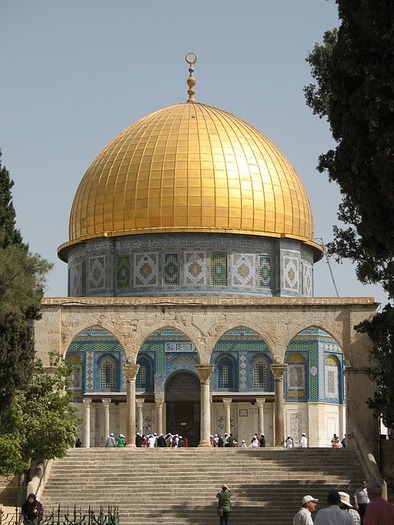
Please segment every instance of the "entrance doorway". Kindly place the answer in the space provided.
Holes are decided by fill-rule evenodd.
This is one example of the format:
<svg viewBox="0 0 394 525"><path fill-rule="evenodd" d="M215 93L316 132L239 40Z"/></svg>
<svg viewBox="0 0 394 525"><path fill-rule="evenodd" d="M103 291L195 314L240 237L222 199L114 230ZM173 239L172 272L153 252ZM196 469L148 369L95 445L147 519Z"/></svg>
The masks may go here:
<svg viewBox="0 0 394 525"><path fill-rule="evenodd" d="M190 446L198 446L200 439L200 382L197 376L190 372L181 371L176 373L169 378L166 384L165 398L166 404L166 431L186 437Z"/></svg>

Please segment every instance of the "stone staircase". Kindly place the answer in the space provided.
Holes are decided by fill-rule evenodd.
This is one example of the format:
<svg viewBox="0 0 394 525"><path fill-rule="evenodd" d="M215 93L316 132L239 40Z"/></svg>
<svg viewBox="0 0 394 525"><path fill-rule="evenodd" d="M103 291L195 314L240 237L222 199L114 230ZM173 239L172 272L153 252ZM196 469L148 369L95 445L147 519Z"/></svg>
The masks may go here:
<svg viewBox="0 0 394 525"><path fill-rule="evenodd" d="M364 474L355 456L350 449L297 448L291 449L262 448L258 449L227 448L131 449L81 448L70 450L65 458L54 461L41 499L47 514L60 504L62 509L71 508L75 505L79 508L119 506L120 525L193 524L201 525L218 523L216 494L225 482L233 491L231 525L280 525L291 524L293 515L299 508L302 497L308 493L321 500L318 508L325 506L325 499L329 490L342 490L353 493Z"/></svg>

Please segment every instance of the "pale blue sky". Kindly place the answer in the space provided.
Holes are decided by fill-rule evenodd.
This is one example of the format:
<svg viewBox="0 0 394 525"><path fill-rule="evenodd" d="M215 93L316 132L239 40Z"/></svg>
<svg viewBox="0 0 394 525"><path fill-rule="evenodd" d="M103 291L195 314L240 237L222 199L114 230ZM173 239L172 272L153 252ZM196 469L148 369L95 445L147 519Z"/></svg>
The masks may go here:
<svg viewBox="0 0 394 525"><path fill-rule="evenodd" d="M302 87L311 82L309 66L304 59L317 41L321 43L323 32L338 24L335 0L198 0L0 0L1 79L0 84L0 145L3 161L15 183L13 194L17 215L17 224L31 249L56 264L48 277L48 296L67 295L67 266L57 258L57 247L68 240L68 219L75 191L86 169L105 145L128 125L155 110L187 100L187 66L184 57L188 51L193 51L200 55L195 70L197 100L226 110L249 122L270 138L291 161L306 186L314 212L315 236L329 242L340 198L337 187L316 171L318 156L332 145L328 124L314 116L305 103ZM386 297L379 287L360 285L350 263L339 265L330 261L340 296L372 296L385 303ZM315 296L334 296L335 291L326 262L322 261L315 265Z"/></svg>

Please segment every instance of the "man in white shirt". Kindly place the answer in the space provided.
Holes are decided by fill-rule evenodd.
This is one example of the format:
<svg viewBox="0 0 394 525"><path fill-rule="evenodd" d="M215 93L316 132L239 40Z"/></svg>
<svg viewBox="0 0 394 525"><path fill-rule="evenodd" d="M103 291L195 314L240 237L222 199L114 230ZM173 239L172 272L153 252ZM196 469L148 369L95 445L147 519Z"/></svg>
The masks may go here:
<svg viewBox="0 0 394 525"><path fill-rule="evenodd" d="M370 501L368 496L367 485L367 480L363 479L359 488L355 491L354 496L354 508L359 512L362 524L364 523L364 519L367 507Z"/></svg>
<svg viewBox="0 0 394 525"><path fill-rule="evenodd" d="M294 515L293 520L293 525L313 525L313 521L312 518L311 513L314 512L318 501L319 500L314 498L310 495L303 496L301 509Z"/></svg>
<svg viewBox="0 0 394 525"><path fill-rule="evenodd" d="M317 525L353 525L353 520L351 516L345 511L339 508L340 498L339 493L334 491L329 493L327 497L327 502L329 506L320 510L319 511L316 516L314 524Z"/></svg>

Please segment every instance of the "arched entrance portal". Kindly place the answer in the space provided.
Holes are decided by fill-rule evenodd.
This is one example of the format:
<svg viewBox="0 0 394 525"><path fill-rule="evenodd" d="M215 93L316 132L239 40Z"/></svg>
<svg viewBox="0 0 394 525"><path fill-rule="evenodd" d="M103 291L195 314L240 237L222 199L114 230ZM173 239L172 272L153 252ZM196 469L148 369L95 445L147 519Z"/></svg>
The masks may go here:
<svg viewBox="0 0 394 525"><path fill-rule="evenodd" d="M190 372L184 371L180 371L173 374L167 381L165 390L166 412L166 429L173 434L178 434L187 437L189 446L198 446L200 439L200 382L197 376Z"/></svg>

